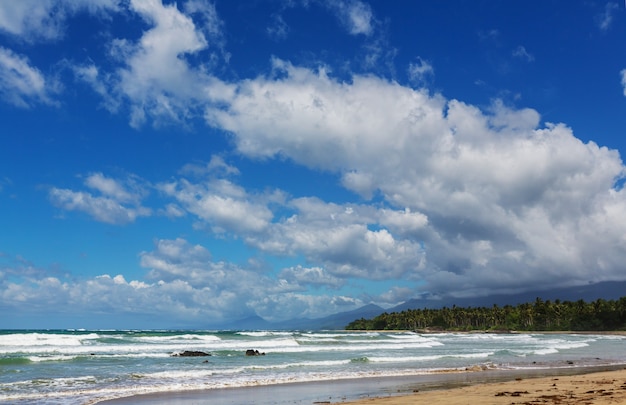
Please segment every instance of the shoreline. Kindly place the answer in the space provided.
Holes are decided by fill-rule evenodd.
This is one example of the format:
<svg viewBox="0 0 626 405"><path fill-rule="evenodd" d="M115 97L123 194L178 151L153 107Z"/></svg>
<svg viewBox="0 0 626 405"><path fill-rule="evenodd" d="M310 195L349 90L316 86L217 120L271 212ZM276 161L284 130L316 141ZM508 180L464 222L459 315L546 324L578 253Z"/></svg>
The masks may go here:
<svg viewBox="0 0 626 405"><path fill-rule="evenodd" d="M464 405L470 403L475 403L489 405L507 405L512 404L529 405L547 403L566 405L584 404L606 405L611 404L626 403L626 368L623 367L617 370L607 371L598 371L579 374L565 375L556 375L524 379L520 378L499 382L473 384L460 387L449 387L440 389L420 391L416 390L412 394L362 399L344 402L345 405L408 405L418 403L426 403L430 405Z"/></svg>
<svg viewBox="0 0 626 405"><path fill-rule="evenodd" d="M471 370L447 371L416 375L373 377L353 379L290 383L188 391L177 391L140 394L88 403L105 405L156 404L188 405L209 403L234 404L254 403L259 405L302 404L398 405L411 404L417 401L432 404L438 403L445 404L466 403L469 391L477 395L476 403L511 404L511 398L507 398L505 402L490 402L499 393L509 393L531 392L535 386L558 383L562 386L567 378L577 382L577 388L583 385L588 388L584 392L593 390L580 382L583 378L593 382L599 374L606 375L598 378L607 379L609 374L613 376L611 380L620 384L626 402L626 364L613 365L579 366L564 368L518 369L513 370L493 369L478 371ZM566 391L573 392L573 384L570 386ZM497 388L498 392L492 393Z"/></svg>
<svg viewBox="0 0 626 405"><path fill-rule="evenodd" d="M338 332L373 333L414 333L422 335L449 333L466 334L544 334L548 335L552 334L583 335L613 335L626 336L626 330L606 331L535 331L513 330L458 330L460 331L448 330L422 329L418 330L404 330L400 329L386 330L362 330L338 330Z"/></svg>

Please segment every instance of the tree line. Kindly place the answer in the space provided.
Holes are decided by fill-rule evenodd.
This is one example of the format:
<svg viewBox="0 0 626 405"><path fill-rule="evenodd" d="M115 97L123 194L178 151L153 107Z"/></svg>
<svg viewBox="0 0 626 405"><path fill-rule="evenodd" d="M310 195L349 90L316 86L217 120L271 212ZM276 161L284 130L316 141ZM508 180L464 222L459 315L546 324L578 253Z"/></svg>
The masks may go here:
<svg viewBox="0 0 626 405"><path fill-rule="evenodd" d="M349 323L344 329L349 330L425 330L470 331L476 330L497 331L603 331L626 330L626 296L616 300L598 299L589 303L583 300L574 301L544 300L537 298L533 303L499 306L495 304L491 307L445 307L438 309L410 309L399 312L384 313L371 319L362 318Z"/></svg>

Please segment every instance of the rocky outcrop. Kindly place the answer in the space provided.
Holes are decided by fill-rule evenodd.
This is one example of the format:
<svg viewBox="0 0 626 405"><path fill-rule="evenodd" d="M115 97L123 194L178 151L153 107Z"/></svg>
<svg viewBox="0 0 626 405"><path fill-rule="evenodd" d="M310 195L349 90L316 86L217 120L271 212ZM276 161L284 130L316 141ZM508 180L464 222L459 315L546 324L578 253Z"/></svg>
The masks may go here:
<svg viewBox="0 0 626 405"><path fill-rule="evenodd" d="M263 356L266 354L263 352L259 352L258 350L248 349L245 354L247 355L245 356Z"/></svg>
<svg viewBox="0 0 626 405"><path fill-rule="evenodd" d="M187 350L182 352L173 354L172 356L175 357L196 357L207 356L211 356L211 354L201 351L187 351Z"/></svg>

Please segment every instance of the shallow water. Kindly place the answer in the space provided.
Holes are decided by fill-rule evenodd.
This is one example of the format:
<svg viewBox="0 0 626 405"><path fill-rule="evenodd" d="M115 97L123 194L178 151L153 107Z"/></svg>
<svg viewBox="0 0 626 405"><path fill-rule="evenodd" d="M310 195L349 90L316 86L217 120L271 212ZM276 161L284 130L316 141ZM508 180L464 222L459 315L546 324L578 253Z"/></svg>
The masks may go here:
<svg viewBox="0 0 626 405"><path fill-rule="evenodd" d="M141 394L258 386L294 382L324 381L361 378L429 374L451 369L538 370L548 368L565 369L584 366L626 364L626 337L609 335L540 334L430 334L370 332L194 331L65 331L0 331L0 401L23 404L85 404L101 400ZM209 352L211 357L171 357L184 349ZM263 356L245 356L246 349L255 349L267 354Z"/></svg>

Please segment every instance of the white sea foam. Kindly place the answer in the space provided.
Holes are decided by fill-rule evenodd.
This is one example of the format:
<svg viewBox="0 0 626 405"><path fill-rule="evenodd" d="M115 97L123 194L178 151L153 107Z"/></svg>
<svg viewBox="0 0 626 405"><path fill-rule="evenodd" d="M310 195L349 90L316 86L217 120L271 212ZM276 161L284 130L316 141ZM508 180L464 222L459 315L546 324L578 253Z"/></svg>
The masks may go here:
<svg viewBox="0 0 626 405"><path fill-rule="evenodd" d="M368 357L369 361L373 362L390 363L424 362L429 361L434 361L444 359L450 359L454 358L465 359L473 359L486 358L490 356L494 355L494 352L482 352L478 353L452 354L431 355L421 356L409 356L377 357Z"/></svg>
<svg viewBox="0 0 626 405"><path fill-rule="evenodd" d="M81 345L83 341L91 339L97 339L98 335L94 333L86 335L48 334L42 333L18 333L14 334L0 335L0 350L7 351L10 347L37 346L72 346Z"/></svg>
<svg viewBox="0 0 626 405"><path fill-rule="evenodd" d="M131 338L140 342L162 344L182 342L187 343L197 343L212 342L221 341L220 337L213 335L184 334L183 335L169 336L141 336Z"/></svg>
<svg viewBox="0 0 626 405"><path fill-rule="evenodd" d="M244 336L258 337L279 336L293 336L293 332L271 331L239 331L241 332L236 332L236 334Z"/></svg>
<svg viewBox="0 0 626 405"><path fill-rule="evenodd" d="M15 403L18 398L27 398L30 403L51 403L76 404L98 399L142 393L194 389L206 389L304 381L429 373L441 369L465 369L488 361L503 368L538 367L534 362L544 367L572 367L563 361L564 356L578 364L597 357L606 358L605 363L626 362L622 337L587 335L497 334L450 334L422 335L413 333L309 332L285 332L259 331L232 333L226 332L118 331L65 333L56 332L8 333L0 334L0 358L3 382L0 401ZM200 358L170 357L184 350L198 350L211 353L212 357ZM259 357L245 357L246 349L256 349L267 354Z"/></svg>

